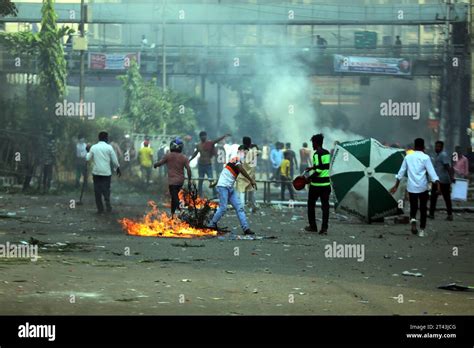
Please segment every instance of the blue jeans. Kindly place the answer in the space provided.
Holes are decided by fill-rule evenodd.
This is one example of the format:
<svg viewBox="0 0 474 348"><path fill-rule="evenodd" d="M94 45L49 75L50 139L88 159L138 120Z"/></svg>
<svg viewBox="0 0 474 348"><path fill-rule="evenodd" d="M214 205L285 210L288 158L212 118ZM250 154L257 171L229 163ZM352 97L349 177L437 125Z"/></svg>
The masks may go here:
<svg viewBox="0 0 474 348"><path fill-rule="evenodd" d="M208 179L213 179L213 177L212 164L205 165L199 164L198 165L198 174L199 178L203 178L207 175ZM202 197L202 194L203 180L199 180L198 185L198 195ZM213 192L215 196L216 193L215 188L213 188Z"/></svg>
<svg viewBox="0 0 474 348"><path fill-rule="evenodd" d="M233 188L229 188L225 187L217 186L217 190L219 195L219 206L210 223L210 227L216 227L218 222L226 212L228 203L230 203L235 210L239 219L242 230L245 231L249 229L249 226L245 214L243 206L240 201L237 192L235 192Z"/></svg>

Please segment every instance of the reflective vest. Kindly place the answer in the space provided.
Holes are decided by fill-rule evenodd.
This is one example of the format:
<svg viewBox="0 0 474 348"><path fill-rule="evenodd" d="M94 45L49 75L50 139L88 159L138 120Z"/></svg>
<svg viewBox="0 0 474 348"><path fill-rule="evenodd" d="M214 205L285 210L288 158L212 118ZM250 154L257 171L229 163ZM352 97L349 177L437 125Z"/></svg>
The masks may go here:
<svg viewBox="0 0 474 348"><path fill-rule="evenodd" d="M314 152L313 157L313 163L315 167L314 173L311 177L311 186L330 186L330 173L329 169L330 165L330 153L326 150L322 148L321 153Z"/></svg>

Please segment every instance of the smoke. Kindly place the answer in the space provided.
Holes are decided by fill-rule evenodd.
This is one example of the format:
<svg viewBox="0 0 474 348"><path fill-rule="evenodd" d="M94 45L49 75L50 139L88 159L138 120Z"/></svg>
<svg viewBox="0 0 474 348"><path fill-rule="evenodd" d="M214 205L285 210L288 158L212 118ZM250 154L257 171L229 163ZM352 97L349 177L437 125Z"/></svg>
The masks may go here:
<svg viewBox="0 0 474 348"><path fill-rule="evenodd" d="M280 52L278 58L265 56L259 58L260 66L258 71L267 76L265 85L263 89L262 105L272 124L277 140L285 142L290 142L296 146L300 146L303 142L309 142L311 136L317 133L323 133L325 137L325 146L331 148L335 140L342 142L362 138L364 137L346 130L331 127L328 121L318 114L314 104L313 95L317 87L311 77L307 66L295 57L289 54L285 55Z"/></svg>

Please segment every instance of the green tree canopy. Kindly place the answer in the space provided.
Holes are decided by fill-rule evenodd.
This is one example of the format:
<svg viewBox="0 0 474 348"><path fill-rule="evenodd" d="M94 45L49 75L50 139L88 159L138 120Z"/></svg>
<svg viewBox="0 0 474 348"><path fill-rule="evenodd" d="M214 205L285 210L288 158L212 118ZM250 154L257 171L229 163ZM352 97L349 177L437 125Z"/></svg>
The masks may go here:
<svg viewBox="0 0 474 348"><path fill-rule="evenodd" d="M0 16L15 16L16 18L18 11L16 5L9 0L0 0Z"/></svg>
<svg viewBox="0 0 474 348"><path fill-rule="evenodd" d="M153 132L157 133L180 134L192 133L197 124L195 112L190 105L192 99L184 95L168 89L164 90L156 86L156 80L145 81L141 75L139 70L139 66L135 60L132 60L130 67L126 74L118 77L122 82L122 87L125 93L125 102L122 114L130 123L134 132L141 133L149 133Z"/></svg>

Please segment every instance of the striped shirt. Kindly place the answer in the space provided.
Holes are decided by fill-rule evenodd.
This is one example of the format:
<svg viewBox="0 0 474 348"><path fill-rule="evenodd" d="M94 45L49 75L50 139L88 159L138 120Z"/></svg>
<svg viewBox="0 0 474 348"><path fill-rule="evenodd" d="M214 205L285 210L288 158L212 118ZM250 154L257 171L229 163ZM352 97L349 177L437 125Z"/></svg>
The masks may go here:
<svg viewBox="0 0 474 348"><path fill-rule="evenodd" d="M218 181L217 186L223 187L232 188L240 172L239 168L238 167L241 163L237 156L236 158L231 159L231 161L226 164L221 173Z"/></svg>

